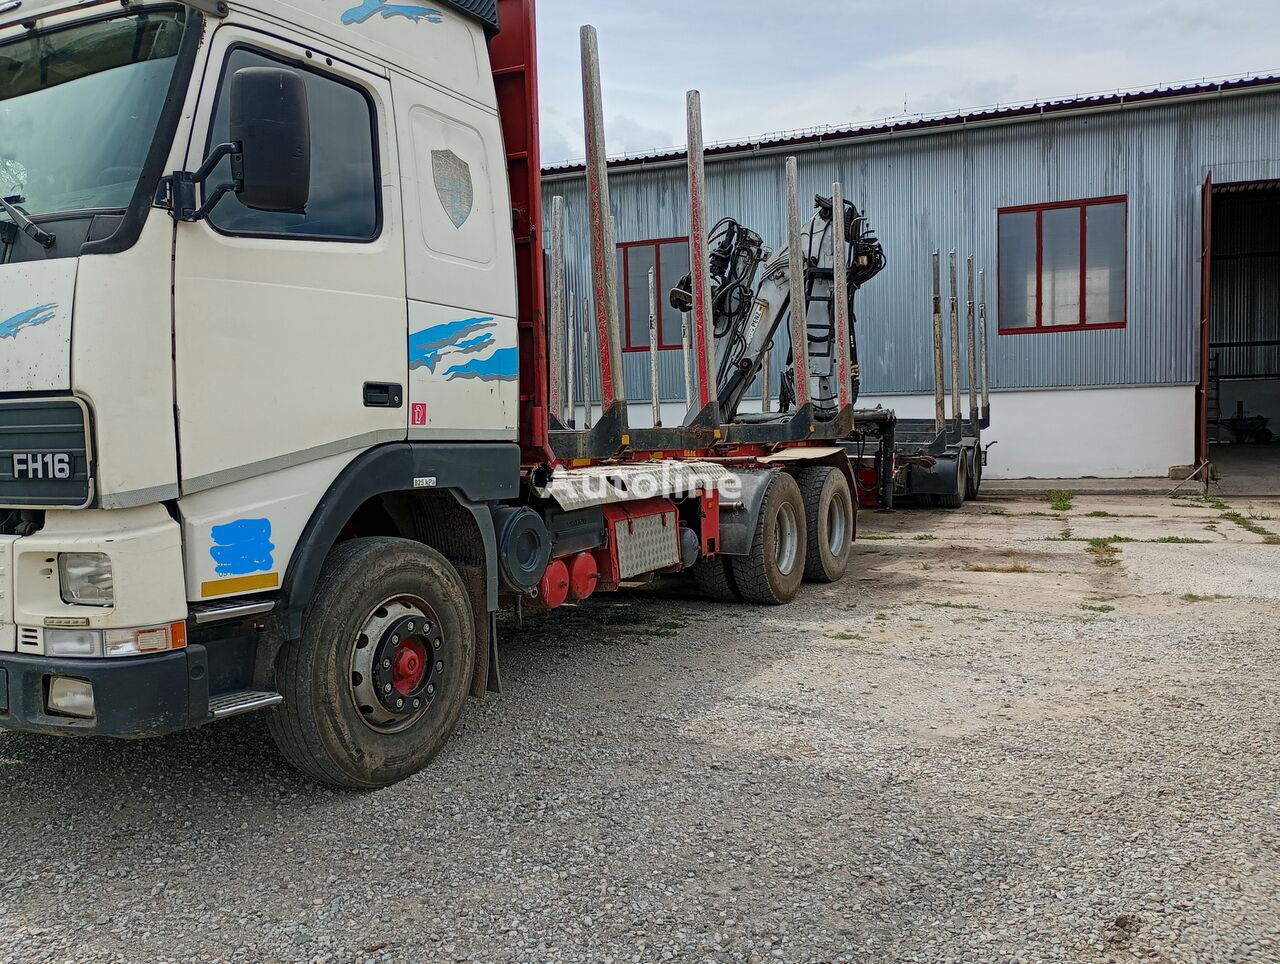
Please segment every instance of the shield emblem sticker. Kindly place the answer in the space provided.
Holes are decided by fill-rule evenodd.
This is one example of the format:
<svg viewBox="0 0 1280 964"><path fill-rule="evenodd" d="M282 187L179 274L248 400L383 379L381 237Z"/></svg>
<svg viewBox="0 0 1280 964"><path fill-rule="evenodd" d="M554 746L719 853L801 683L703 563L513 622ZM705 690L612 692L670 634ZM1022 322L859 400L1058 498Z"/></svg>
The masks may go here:
<svg viewBox="0 0 1280 964"><path fill-rule="evenodd" d="M440 151L432 150L432 161L434 181L442 206L455 228L462 228L472 212L474 203L473 183L470 168L463 160L450 150Z"/></svg>

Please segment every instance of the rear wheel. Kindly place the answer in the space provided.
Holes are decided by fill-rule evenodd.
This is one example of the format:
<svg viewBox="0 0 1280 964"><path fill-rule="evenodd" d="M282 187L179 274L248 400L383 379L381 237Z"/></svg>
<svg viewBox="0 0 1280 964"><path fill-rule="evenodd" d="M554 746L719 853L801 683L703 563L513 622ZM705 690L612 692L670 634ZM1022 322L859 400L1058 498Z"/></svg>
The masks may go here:
<svg viewBox="0 0 1280 964"><path fill-rule="evenodd" d="M272 735L286 760L312 779L343 788L376 788L397 782L420 770L435 756L455 728L470 688L476 650L472 612L462 583L454 568L434 550L406 539L356 539L336 547L326 562L300 639L285 647L276 676L286 702L268 718Z"/></svg>
<svg viewBox="0 0 1280 964"><path fill-rule="evenodd" d="M791 601L799 590L804 574L804 563L807 541L807 530L804 500L796 480L786 473L777 473L769 484L753 538L750 554L744 558L733 557L730 562L734 584L744 601L762 605L780 605Z"/></svg>
<svg viewBox="0 0 1280 964"><path fill-rule="evenodd" d="M960 508L964 504L968 478L967 465L967 457L962 450L956 457L956 469L955 488L954 492L936 496L938 506L948 509Z"/></svg>
<svg viewBox="0 0 1280 964"><path fill-rule="evenodd" d="M971 456L969 463L968 477L965 496L967 500L977 499L980 489L982 477L982 453L980 448L976 447L971 450Z"/></svg>
<svg viewBox="0 0 1280 964"><path fill-rule="evenodd" d="M691 571L696 584L703 594L713 601L729 603L740 601L742 597L738 592L733 580L733 576L728 559L722 556L703 557L696 562Z"/></svg>
<svg viewBox="0 0 1280 964"><path fill-rule="evenodd" d="M808 535L804 577L811 582L834 583L846 574L852 552L856 523L856 508L846 476L832 466L814 466L800 470L796 477L805 505Z"/></svg>

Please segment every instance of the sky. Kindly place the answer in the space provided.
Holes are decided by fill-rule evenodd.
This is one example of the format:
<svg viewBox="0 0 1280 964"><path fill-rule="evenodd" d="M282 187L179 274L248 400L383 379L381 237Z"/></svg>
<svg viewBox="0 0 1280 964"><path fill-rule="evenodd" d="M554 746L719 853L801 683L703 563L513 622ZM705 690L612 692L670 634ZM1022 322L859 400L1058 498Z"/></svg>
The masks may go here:
<svg viewBox="0 0 1280 964"><path fill-rule="evenodd" d="M685 144L685 91L701 90L707 144L805 128L848 125L896 117L1255 73L1280 72L1280 0L970 0L966 3L929 0L596 0L537 0L543 164L580 159L584 155L578 28L586 22L598 27L600 39L607 145L610 155L645 152Z"/></svg>

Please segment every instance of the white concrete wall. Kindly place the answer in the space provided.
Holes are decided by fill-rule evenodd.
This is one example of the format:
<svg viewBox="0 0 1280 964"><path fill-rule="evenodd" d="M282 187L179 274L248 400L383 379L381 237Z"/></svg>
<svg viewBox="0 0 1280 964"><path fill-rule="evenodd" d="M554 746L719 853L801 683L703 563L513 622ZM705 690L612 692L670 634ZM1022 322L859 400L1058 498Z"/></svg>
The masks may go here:
<svg viewBox="0 0 1280 964"><path fill-rule="evenodd" d="M983 443L999 442L990 452L986 477L1000 479L1043 478L1119 478L1166 477L1171 466L1194 464L1195 444L1195 388L1191 386L1160 386L1135 388L995 392L991 397L991 428L984 434ZM864 397L858 407L884 406L895 410L901 417L933 418L933 395ZM967 394L962 401L962 411L968 412Z"/></svg>
<svg viewBox="0 0 1280 964"><path fill-rule="evenodd" d="M984 435L984 444L999 443L992 449L985 477L995 479L1052 478L1124 478L1167 477L1170 467L1194 464L1195 387L1191 386L1160 386L1135 388L995 392L991 397L992 426ZM906 418L933 418L935 401L931 395L862 396L859 408L886 407ZM630 425L639 429L653 424L649 403L632 403L629 408ZM664 425L680 425L685 413L683 404L663 403ZM744 411L759 411L759 402L744 403ZM968 412L968 395L962 397L962 411Z"/></svg>

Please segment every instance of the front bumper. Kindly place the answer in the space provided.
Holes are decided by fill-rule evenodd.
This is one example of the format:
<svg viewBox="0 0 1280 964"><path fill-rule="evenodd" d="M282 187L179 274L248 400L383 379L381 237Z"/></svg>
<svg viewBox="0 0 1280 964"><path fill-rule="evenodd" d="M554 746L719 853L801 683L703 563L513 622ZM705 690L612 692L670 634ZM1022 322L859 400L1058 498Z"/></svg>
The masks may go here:
<svg viewBox="0 0 1280 964"><path fill-rule="evenodd" d="M159 736L209 721L209 668L206 647L191 644L184 649L150 656L104 659L70 659L0 653L0 728L48 734L141 738ZM93 685L96 715L92 720L48 714L46 700L50 676L64 676L87 681Z"/></svg>

